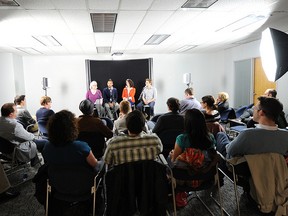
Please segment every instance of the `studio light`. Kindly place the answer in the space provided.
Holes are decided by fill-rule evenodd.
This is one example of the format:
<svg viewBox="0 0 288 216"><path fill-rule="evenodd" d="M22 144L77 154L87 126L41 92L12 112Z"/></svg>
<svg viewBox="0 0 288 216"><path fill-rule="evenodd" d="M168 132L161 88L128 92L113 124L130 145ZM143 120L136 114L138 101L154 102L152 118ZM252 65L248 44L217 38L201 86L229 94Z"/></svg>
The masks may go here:
<svg viewBox="0 0 288 216"><path fill-rule="evenodd" d="M281 31L272 28L268 28L262 32L262 37L260 47L260 51L262 63L262 66L267 77L269 81L275 81L282 77L288 70L288 35L285 33Z"/></svg>

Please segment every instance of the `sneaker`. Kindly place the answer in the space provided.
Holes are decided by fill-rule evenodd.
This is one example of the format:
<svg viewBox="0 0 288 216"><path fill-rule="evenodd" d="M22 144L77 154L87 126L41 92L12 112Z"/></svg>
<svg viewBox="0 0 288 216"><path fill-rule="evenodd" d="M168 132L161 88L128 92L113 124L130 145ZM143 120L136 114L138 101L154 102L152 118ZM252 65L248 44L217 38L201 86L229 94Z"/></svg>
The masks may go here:
<svg viewBox="0 0 288 216"><path fill-rule="evenodd" d="M175 198L176 200L176 207L179 208L185 207L188 203L187 200L187 193L185 192L180 192L178 193L177 193Z"/></svg>

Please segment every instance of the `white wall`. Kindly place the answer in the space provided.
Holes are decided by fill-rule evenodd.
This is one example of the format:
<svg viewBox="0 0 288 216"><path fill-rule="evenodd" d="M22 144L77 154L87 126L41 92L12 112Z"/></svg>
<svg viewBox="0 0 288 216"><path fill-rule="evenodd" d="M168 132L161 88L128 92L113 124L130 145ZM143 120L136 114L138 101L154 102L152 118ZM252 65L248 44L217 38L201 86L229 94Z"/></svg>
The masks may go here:
<svg viewBox="0 0 288 216"><path fill-rule="evenodd" d="M39 98L45 93L42 89L42 77L48 77L51 81L52 87L48 89L48 94L52 99L52 110L57 111L64 109L68 109L79 115L78 104L85 96L87 90L86 85L85 59L96 59L95 57L83 56L37 57L23 57L23 61L25 77L26 93L27 97L31 103L27 105L33 115L39 107ZM174 55L167 55L133 56L133 58L153 58L153 82L158 91L158 97L155 109L155 113L162 113L167 111L166 102L169 97L175 97L182 99L184 95L184 91L187 86L183 82L183 74L188 72L192 73L193 86L196 96L200 101L202 96L209 94L216 95L218 91L223 90L222 84L225 88L225 72L223 68L223 56L214 54L208 55L182 55L176 54ZM132 58L130 55L126 58Z"/></svg>

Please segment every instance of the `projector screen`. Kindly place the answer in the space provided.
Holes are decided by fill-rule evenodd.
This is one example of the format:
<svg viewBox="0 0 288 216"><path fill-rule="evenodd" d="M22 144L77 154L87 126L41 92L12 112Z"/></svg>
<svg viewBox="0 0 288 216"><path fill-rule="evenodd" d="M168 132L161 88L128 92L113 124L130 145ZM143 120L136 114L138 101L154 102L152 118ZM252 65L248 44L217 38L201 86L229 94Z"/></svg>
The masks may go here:
<svg viewBox="0 0 288 216"><path fill-rule="evenodd" d="M104 87L107 87L107 83L108 79L113 79L114 87L117 88L118 94L118 102L122 101L122 91L126 84L125 83L126 79L130 79L133 80L136 90L135 98L136 104L142 90L145 85L145 78L151 78L152 74L152 65L153 59L150 58L146 59L142 59L120 60L86 60L87 82L87 91L89 88L90 82L94 80L98 83L98 88L103 92Z"/></svg>

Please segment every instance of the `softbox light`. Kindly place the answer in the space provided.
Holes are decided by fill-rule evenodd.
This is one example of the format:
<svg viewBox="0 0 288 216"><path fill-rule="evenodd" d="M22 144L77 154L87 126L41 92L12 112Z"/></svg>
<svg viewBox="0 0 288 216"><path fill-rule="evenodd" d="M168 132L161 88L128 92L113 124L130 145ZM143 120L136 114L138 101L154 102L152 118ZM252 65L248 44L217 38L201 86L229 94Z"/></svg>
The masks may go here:
<svg viewBox="0 0 288 216"><path fill-rule="evenodd" d="M285 74L288 70L288 34L287 34L283 32L272 28L269 28L262 32L262 37L260 46L260 50L262 62L262 66L267 77L269 81L273 81L272 82L277 80Z"/></svg>

